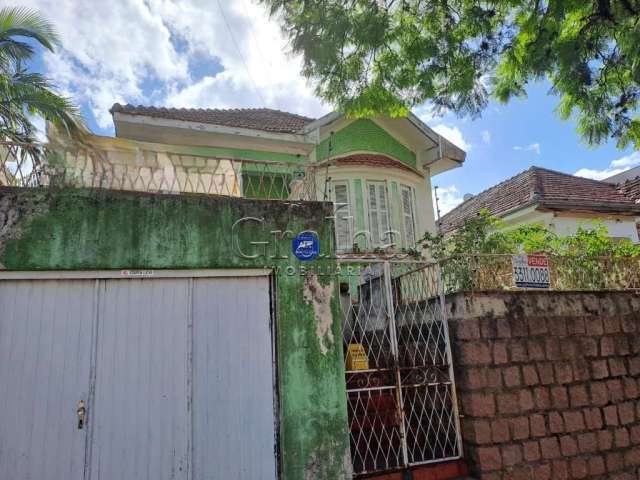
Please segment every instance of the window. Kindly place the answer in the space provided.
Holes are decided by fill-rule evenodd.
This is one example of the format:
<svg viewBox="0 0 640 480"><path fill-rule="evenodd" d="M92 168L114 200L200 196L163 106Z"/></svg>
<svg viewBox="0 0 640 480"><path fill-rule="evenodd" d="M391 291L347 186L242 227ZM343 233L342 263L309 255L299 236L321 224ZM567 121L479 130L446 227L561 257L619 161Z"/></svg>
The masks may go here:
<svg viewBox="0 0 640 480"><path fill-rule="evenodd" d="M402 212L405 240L405 248L414 248L416 243L415 232L414 204L413 199L413 192L412 188L403 185L401 188Z"/></svg>
<svg viewBox="0 0 640 480"><path fill-rule="evenodd" d="M333 182L334 207L334 211L336 228L337 250L342 251L348 251L352 249L352 219L349 190L349 184L345 181Z"/></svg>
<svg viewBox="0 0 640 480"><path fill-rule="evenodd" d="M371 237L372 247L377 247L384 246L390 243L389 218L386 184L383 182L367 182L369 216L369 228Z"/></svg>

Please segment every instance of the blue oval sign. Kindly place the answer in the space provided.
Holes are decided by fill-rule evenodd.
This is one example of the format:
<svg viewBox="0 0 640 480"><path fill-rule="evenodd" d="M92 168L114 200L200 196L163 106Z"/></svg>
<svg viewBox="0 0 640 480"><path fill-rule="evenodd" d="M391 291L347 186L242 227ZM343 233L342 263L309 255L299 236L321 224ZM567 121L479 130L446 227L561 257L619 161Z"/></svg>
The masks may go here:
<svg viewBox="0 0 640 480"><path fill-rule="evenodd" d="M295 237L292 241L292 250L295 256L300 260L307 261L315 259L319 253L319 240L316 234L312 232L302 232Z"/></svg>

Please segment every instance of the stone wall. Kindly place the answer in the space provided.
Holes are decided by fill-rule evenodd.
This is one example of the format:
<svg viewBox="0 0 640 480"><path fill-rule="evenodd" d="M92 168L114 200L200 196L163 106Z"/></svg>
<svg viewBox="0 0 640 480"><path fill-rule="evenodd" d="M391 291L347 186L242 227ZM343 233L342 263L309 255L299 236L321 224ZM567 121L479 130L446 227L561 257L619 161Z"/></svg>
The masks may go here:
<svg viewBox="0 0 640 480"><path fill-rule="evenodd" d="M571 293L567 292L500 292L452 295L448 300L453 351L461 410L465 457L475 477L485 479L639 479L640 472L640 297L630 292Z"/></svg>

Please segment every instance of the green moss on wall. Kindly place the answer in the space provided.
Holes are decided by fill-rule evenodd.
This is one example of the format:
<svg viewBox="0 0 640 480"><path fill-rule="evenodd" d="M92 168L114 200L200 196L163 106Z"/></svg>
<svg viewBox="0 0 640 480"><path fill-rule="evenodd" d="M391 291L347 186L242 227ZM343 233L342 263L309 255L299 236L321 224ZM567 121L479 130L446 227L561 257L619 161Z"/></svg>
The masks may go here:
<svg viewBox="0 0 640 480"><path fill-rule="evenodd" d="M345 462L349 454L345 388L337 284L333 276L317 276L319 283L326 287L333 314L333 319L322 343L316 333L318 319L305 282L309 278L299 268L303 265L294 258L273 258L277 248L281 257L290 250L290 236L284 235L282 241L275 242L274 230L297 232L308 229L317 231L322 245L332 245L333 223L324 219L332 213L330 205L318 202L296 203L239 199L201 195L155 195L107 191L70 190L50 191L1 188L0 197L0 213L12 212L18 220L11 224L9 234L0 237L0 264L11 270L70 270L140 268L149 269L181 269L274 267L277 298L278 363L280 414L280 443L282 478L288 480L307 479L330 480L346 478ZM334 260L320 260L303 264L330 273L335 267ZM237 253L239 248L248 256L267 252L255 258L245 258ZM257 241L269 241L268 246L252 243ZM245 222L235 223L242 218L254 219Z"/></svg>
<svg viewBox="0 0 640 480"><path fill-rule="evenodd" d="M363 151L385 154L394 158L416 169L416 155L373 121L366 119L358 119L321 142L316 149L316 157L318 161L352 152Z"/></svg>

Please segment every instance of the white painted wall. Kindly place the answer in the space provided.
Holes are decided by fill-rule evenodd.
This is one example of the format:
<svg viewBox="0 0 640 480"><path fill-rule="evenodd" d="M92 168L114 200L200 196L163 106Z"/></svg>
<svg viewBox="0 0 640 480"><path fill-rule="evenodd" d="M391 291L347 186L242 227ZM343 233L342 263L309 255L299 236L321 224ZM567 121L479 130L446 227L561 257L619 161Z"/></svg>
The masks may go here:
<svg viewBox="0 0 640 480"><path fill-rule="evenodd" d="M624 220L618 219L611 219L594 217L593 220L600 220L607 228L610 236L616 238L627 238L637 244L639 240L637 232L635 219ZM586 228L590 226L589 220L584 218L566 217L555 217L552 223L553 230L559 235L566 236L575 234L580 225Z"/></svg>
<svg viewBox="0 0 640 480"><path fill-rule="evenodd" d="M543 212L536 210L534 206L503 217L504 222L510 227L521 224L536 223L546 226L552 231L561 236L567 236L575 234L579 227L588 228L593 221L598 221L607 227L610 236L616 238L626 238L637 244L640 241L636 227L636 218L595 213L591 216L587 216L583 214L578 214L572 215L568 213L557 214L553 212Z"/></svg>

